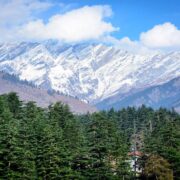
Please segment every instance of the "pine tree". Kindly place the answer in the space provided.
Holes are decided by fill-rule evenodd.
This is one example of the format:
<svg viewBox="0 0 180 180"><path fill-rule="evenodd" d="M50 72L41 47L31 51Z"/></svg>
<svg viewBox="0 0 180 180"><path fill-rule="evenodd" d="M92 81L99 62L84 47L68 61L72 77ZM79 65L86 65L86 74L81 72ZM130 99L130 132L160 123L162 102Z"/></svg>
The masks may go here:
<svg viewBox="0 0 180 180"><path fill-rule="evenodd" d="M72 113L67 105L63 105L62 103L57 103L49 107L49 117L50 121L55 123L62 131L61 147L60 160L61 158L60 167L60 177L63 178L81 178L80 174L77 170L77 165L74 164L79 160L81 151L82 151L83 140L83 136L81 132L80 126L75 117Z"/></svg>
<svg viewBox="0 0 180 180"><path fill-rule="evenodd" d="M88 155L89 159L89 163L86 176L90 178L91 179L102 179L117 178L117 175L121 177L125 174L122 174L122 162L125 162L127 151L125 144L123 141L122 134L118 133L117 125L112 121L108 120L103 113L95 113L92 117L91 123L89 124L88 131L89 154Z"/></svg>
<svg viewBox="0 0 180 180"><path fill-rule="evenodd" d="M16 93L12 92L8 94L7 97L7 101L10 112L14 114L12 115L16 118L20 113L22 104L22 101L19 100L19 98Z"/></svg>
<svg viewBox="0 0 180 180"><path fill-rule="evenodd" d="M24 164L25 160L21 157L24 155L24 148L21 146L18 125L18 121L17 121L13 118L13 114L10 111L8 107L4 107L4 109L2 113L1 111L0 118L0 176L4 179L16 179L20 178L25 177L26 172Z"/></svg>
<svg viewBox="0 0 180 180"><path fill-rule="evenodd" d="M180 159L180 155L179 151L180 143L179 145L180 139L180 119L178 118L174 119L169 117L169 113L163 110L161 110L158 114L159 121L156 124L152 133L147 133L145 140L145 152L153 154L157 154L163 157L168 160L168 161L171 165L172 166L175 179L179 177L180 171L179 167L180 167L179 161Z"/></svg>

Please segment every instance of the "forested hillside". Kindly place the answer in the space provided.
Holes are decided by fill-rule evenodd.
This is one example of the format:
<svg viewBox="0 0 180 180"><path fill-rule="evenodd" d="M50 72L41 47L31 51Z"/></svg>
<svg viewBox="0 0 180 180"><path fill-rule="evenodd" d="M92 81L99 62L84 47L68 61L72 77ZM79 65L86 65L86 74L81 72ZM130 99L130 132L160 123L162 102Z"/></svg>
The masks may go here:
<svg viewBox="0 0 180 180"><path fill-rule="evenodd" d="M166 180L179 179L180 173L180 115L175 112L160 108L156 110L143 106L137 109L133 108L127 108L116 111L112 109L108 111L103 111L79 116L72 113L67 105L63 105L61 102L51 105L45 109L37 107L34 102L23 103L14 92L0 96L0 179L33 179L31 180L40 179L46 180L57 179L90 179L98 180L141 179L157 179ZM143 171L137 176L130 166L130 159L129 152L138 151L141 155L137 162L138 165Z"/></svg>
<svg viewBox="0 0 180 180"><path fill-rule="evenodd" d="M52 103L56 103L54 102L60 101L65 104L68 104L72 112L78 114L90 112L95 112L97 109L94 107L76 98L75 98L50 90L43 89L36 86L29 82L24 80L24 81L21 80L16 76L12 74L11 75L3 72L0 72L0 95L3 94L11 92L12 90L17 93L20 98L21 99L26 102L31 101L35 101L39 107L47 107Z"/></svg>

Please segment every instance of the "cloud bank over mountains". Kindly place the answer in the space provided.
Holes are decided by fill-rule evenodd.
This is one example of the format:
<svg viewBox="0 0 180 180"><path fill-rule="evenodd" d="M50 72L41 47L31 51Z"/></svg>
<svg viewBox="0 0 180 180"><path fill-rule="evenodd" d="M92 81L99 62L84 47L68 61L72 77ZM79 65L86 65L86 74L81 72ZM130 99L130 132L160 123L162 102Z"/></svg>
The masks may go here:
<svg viewBox="0 0 180 180"><path fill-rule="evenodd" d="M164 47L180 47L180 30L174 25L168 22L163 24L154 26L153 28L146 32L144 32L140 35L140 39L143 44L149 47L155 48Z"/></svg>
<svg viewBox="0 0 180 180"><path fill-rule="evenodd" d="M113 11L110 6L106 5L85 6L80 8L72 9L63 13L58 13L54 14L46 20L41 16L38 15L58 4L53 4L52 1L28 0L0 0L0 12L1 10L0 19L0 42L15 41L41 41L51 39L59 40L63 42L70 43L95 40L101 42L110 43L128 50L142 52L148 52L156 50L175 50L180 48L180 30L176 26L169 22L165 22L162 24L156 25L147 31L143 32L139 35L139 40L133 42L128 36L121 39L113 38L113 32L120 31L120 27L115 27L110 21L112 17L115 17L115 13L113 16Z"/></svg>
<svg viewBox="0 0 180 180"><path fill-rule="evenodd" d="M32 21L22 26L19 32L24 38L28 38L37 40L56 39L61 40L65 42L77 42L81 41L88 40L98 39L108 34L117 30L111 23L104 20L104 18L109 17L112 15L111 7L107 6L86 6L81 8L70 11L63 14L58 14L53 16L49 19L47 23L44 23L42 19L36 20L37 21Z"/></svg>

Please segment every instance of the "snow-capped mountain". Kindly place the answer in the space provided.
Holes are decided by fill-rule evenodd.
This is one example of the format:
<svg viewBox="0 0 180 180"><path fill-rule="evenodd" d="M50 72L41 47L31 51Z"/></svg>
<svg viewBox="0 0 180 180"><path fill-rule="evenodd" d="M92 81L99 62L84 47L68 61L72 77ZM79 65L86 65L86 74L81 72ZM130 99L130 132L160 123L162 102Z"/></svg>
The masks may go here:
<svg viewBox="0 0 180 180"><path fill-rule="evenodd" d="M99 109L109 109L113 107L116 109L119 109L124 107L133 106L138 107L144 104L145 105L156 109L161 107L165 107L169 109L173 108L178 112L180 112L180 77L176 77L178 78L173 79L166 83L159 85L152 86L137 92L132 92L127 95L125 94L124 96L116 94L116 95L106 99L95 105Z"/></svg>
<svg viewBox="0 0 180 180"><path fill-rule="evenodd" d="M132 92L138 91L153 86L162 84L180 76L180 51L163 54L143 55L133 54L123 50L114 47L101 44L87 44L63 45L57 42L50 41L43 43L29 43L25 42L21 43L5 43L0 45L0 71L4 71L8 73L18 75L20 79L30 81L37 85L47 89L51 89L88 101L93 104L95 104L109 97L121 94L123 95Z"/></svg>

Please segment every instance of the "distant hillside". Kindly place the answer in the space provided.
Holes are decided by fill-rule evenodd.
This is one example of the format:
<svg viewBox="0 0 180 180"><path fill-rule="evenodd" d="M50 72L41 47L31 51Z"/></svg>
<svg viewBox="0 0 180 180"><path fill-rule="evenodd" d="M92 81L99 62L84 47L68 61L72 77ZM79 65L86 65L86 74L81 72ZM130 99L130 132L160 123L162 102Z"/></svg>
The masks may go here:
<svg viewBox="0 0 180 180"><path fill-rule="evenodd" d="M3 73L4 72L0 72L0 94L3 94L11 92L17 92L20 97L23 101L32 101L36 102L38 106L44 107L48 107L51 103L56 103L54 102L60 101L64 103L64 104L68 104L73 112L76 113L84 113L91 112L89 113L96 111L96 108L91 106L90 105L76 99L55 93L51 93L43 89L38 88L34 86L26 81L22 81L18 80L15 76Z"/></svg>
<svg viewBox="0 0 180 180"><path fill-rule="evenodd" d="M180 111L180 77L179 77L161 85L155 86L150 87L140 91L128 94L123 98L119 98L121 97L121 95L112 97L103 101L97 105L98 108L103 109L114 107L116 109L129 106L135 106L137 107L142 105L143 104L156 108L163 107L170 108L174 107L179 113Z"/></svg>

